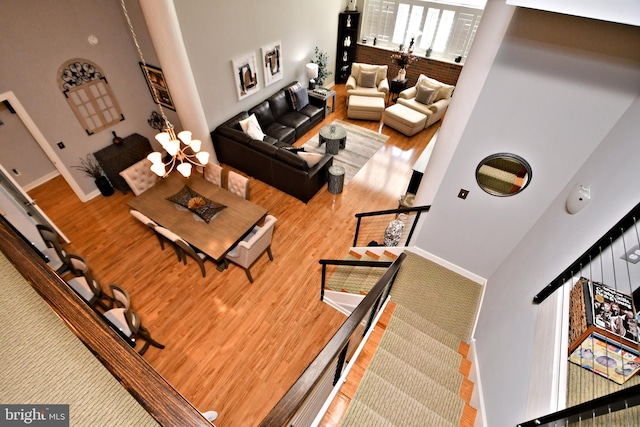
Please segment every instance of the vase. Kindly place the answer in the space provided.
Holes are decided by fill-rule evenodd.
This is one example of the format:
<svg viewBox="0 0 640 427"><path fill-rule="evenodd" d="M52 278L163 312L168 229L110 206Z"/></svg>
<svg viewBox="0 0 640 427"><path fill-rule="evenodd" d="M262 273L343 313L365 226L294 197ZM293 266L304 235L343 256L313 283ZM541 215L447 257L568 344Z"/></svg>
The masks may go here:
<svg viewBox="0 0 640 427"><path fill-rule="evenodd" d="M399 214L398 217L390 222L384 234L384 246L390 247L393 246L397 246L401 238L403 231L405 227L405 222L407 218L406 214Z"/></svg>
<svg viewBox="0 0 640 427"><path fill-rule="evenodd" d="M406 71L404 68L400 68L397 75L397 80L400 81L404 80L406 76Z"/></svg>
<svg viewBox="0 0 640 427"><path fill-rule="evenodd" d="M95 183L98 188L103 196L107 197L113 195L114 193L114 189L107 177L103 176L99 177L99 178L95 179Z"/></svg>

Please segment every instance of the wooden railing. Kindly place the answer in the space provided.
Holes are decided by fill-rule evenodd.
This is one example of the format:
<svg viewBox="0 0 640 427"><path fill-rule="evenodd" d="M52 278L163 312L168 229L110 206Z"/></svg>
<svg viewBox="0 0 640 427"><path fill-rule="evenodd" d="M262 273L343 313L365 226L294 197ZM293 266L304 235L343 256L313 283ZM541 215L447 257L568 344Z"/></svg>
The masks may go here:
<svg viewBox="0 0 640 427"><path fill-rule="evenodd" d="M261 427L301 425L308 425L310 417L315 417L340 375L346 362L372 323L388 294L403 261L406 255L402 253L393 263L354 310L324 348L302 374L295 383L261 423Z"/></svg>
<svg viewBox="0 0 640 427"><path fill-rule="evenodd" d="M369 225L366 233L363 233L364 224L363 219L365 218L378 220L386 216L394 218L401 214L407 214L411 222L408 234L402 240L399 246L409 246L412 237L422 212L429 212L430 206L417 206L419 207L403 208L359 213L355 214L357 221L354 237L353 247L368 246L368 240L383 239L385 229L388 225L388 221L378 221ZM362 238L362 234L365 234L364 239Z"/></svg>
<svg viewBox="0 0 640 427"><path fill-rule="evenodd" d="M4 218L0 216L0 249L6 257L26 279L33 288L69 328L139 403L162 425L191 427L211 425L198 411L126 342L100 318L97 312L89 307L35 252L12 226Z"/></svg>

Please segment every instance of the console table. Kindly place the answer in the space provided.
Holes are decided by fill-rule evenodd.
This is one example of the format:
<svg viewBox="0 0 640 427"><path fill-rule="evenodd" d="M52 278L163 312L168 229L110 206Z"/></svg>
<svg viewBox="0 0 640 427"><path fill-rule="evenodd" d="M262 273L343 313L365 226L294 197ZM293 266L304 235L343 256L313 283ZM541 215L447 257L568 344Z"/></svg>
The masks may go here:
<svg viewBox="0 0 640 427"><path fill-rule="evenodd" d="M148 139L141 135L135 133L124 138L122 144L118 145L112 144L94 153L94 156L100 165L107 177L115 188L126 194L130 189L127 182L118 174L123 170L143 159L153 151Z"/></svg>

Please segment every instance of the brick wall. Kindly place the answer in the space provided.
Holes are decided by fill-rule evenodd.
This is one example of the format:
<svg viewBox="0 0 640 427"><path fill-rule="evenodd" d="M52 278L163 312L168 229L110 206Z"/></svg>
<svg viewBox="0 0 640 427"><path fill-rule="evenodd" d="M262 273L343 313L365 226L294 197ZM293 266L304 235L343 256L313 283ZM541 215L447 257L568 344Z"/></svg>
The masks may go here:
<svg viewBox="0 0 640 427"><path fill-rule="evenodd" d="M417 62L411 63L407 69L407 87L414 85L419 75L422 74L447 84L456 85L462 66L460 65L421 57ZM371 46L358 44L356 52L356 62L363 63L389 66L388 77L390 80L396 76L399 67L392 63L391 57L392 51Z"/></svg>

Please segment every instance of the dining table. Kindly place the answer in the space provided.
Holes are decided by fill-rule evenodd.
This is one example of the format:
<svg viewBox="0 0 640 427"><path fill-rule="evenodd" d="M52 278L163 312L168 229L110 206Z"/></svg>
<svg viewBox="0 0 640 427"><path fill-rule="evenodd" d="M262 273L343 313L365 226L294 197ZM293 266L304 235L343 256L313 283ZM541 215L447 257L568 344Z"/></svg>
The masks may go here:
<svg viewBox="0 0 640 427"><path fill-rule="evenodd" d="M178 174L171 174L160 180L153 186L128 202L129 207L142 213L163 227L178 235L195 248L217 262L222 261L226 253L251 232L253 228L266 216L266 209L232 193L225 189L204 179L200 176L193 174L188 179ZM207 223L191 211L166 199L181 191L186 184L201 196L226 207L219 212Z"/></svg>

